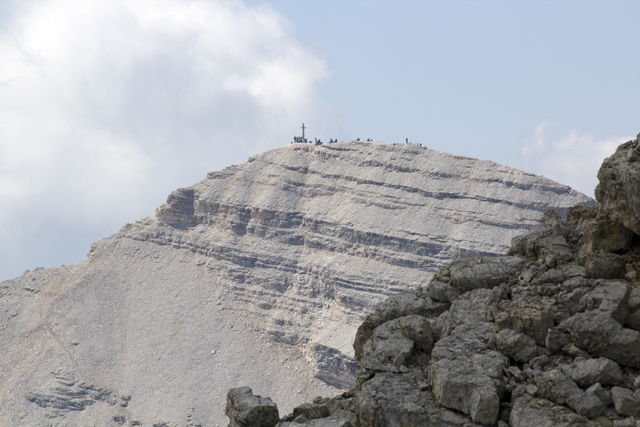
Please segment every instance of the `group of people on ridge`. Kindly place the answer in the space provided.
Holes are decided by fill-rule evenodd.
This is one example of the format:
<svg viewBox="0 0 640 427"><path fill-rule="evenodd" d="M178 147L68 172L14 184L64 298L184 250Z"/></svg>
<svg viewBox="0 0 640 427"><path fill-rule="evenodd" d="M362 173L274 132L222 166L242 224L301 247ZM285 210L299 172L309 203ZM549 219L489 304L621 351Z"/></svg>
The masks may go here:
<svg viewBox="0 0 640 427"><path fill-rule="evenodd" d="M300 137L294 136L293 138L293 142L291 143L312 143L306 139L308 138L306 138ZM314 138L314 144L319 145L323 143L320 139ZM329 143L334 143L338 142L337 139L330 139Z"/></svg>

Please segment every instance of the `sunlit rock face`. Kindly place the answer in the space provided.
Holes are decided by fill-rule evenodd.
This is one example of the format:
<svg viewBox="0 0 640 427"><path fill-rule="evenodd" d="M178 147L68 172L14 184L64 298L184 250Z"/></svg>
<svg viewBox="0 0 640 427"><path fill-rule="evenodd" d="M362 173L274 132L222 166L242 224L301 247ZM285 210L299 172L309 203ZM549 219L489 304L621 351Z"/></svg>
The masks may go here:
<svg viewBox="0 0 640 427"><path fill-rule="evenodd" d="M157 425L186 426L227 424L223 413L228 389L249 384L255 393L273 398L284 415L294 404L321 395L329 396L354 385L353 341L357 327L377 303L396 293L427 283L441 266L460 257L504 255L513 237L533 227L548 206L562 212L576 204L594 204L592 199L556 182L488 161L447 154L419 146L361 142L346 142L330 144L292 144L252 157L245 163L212 173L193 186L173 192L153 216L124 226L121 231L93 245L87 259L71 266L35 270L0 285L0 425Z"/></svg>
<svg viewBox="0 0 640 427"><path fill-rule="evenodd" d="M555 427L640 426L640 239L637 233L640 138L624 143L601 165L596 195L601 206L575 205L566 212L566 221L550 207L540 218L539 224L527 233L513 238L505 257L479 256L456 260L441 268L427 284L395 294L376 306L359 327L354 342L356 365L356 386L346 392L297 405L290 414L265 427L379 427L383 426L412 427ZM261 410L260 401L248 387L229 390L229 400L240 394L249 396L243 400L245 413ZM229 405L226 412L234 426L243 419Z"/></svg>

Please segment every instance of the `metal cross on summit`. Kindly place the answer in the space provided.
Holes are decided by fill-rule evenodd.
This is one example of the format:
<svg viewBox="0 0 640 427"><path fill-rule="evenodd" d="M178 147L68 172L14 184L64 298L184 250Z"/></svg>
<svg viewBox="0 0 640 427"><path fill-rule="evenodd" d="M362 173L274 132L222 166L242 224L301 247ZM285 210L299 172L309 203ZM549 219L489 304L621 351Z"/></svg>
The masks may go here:
<svg viewBox="0 0 640 427"><path fill-rule="evenodd" d="M302 139L304 142L305 136L305 126L303 122L301 129L302 129Z"/></svg>

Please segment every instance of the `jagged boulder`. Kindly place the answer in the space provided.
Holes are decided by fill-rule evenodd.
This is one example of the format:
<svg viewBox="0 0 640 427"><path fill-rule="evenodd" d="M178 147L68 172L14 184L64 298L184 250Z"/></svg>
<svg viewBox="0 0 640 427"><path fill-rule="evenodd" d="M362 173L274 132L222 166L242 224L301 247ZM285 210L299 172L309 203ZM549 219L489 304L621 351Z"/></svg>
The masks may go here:
<svg viewBox="0 0 640 427"><path fill-rule="evenodd" d="M611 390L612 398L616 411L617 412L622 415L632 416L636 416L640 415L640 402L636 398L631 390L626 388L620 387L613 387Z"/></svg>
<svg viewBox="0 0 640 427"><path fill-rule="evenodd" d="M626 251L631 247L634 233L629 229L618 222L612 220L601 213L597 218L595 222L586 227L584 232L585 248L590 251L595 252L615 252Z"/></svg>
<svg viewBox="0 0 640 427"><path fill-rule="evenodd" d="M376 328L388 321L410 315L418 315L430 318L436 317L447 310L451 304L434 300L427 296L426 290L419 288L412 291L400 293L389 298L377 306L374 312L367 317L358 328L353 346L354 348L356 359L360 359L363 355L363 348L366 343L372 336Z"/></svg>
<svg viewBox="0 0 640 427"><path fill-rule="evenodd" d="M597 424L563 406L554 403L548 400L533 397L525 395L514 399L513 408L510 413L509 422L511 427L599 427Z"/></svg>
<svg viewBox="0 0 640 427"><path fill-rule="evenodd" d="M584 295L580 300L578 306L578 311L593 311L605 314L611 317L623 326L625 324L629 309L628 302L631 290L629 284L619 281L606 281L599 284L591 291Z"/></svg>
<svg viewBox="0 0 640 427"><path fill-rule="evenodd" d="M325 403L306 403L301 405L294 408L292 415L293 421L299 424L309 422L313 420L329 417L331 414L328 407Z"/></svg>
<svg viewBox="0 0 640 427"><path fill-rule="evenodd" d="M538 389L538 394L542 397L559 404L566 404L577 411L580 403L583 398L585 393L565 374L560 369L554 369L535 377L535 383Z"/></svg>
<svg viewBox="0 0 640 427"><path fill-rule="evenodd" d="M368 369L379 371L391 371L399 372L399 368L404 365L414 351L414 341L403 334L399 325L399 318L385 323L374 330L373 337L367 341L363 350L363 355L360 363Z"/></svg>
<svg viewBox="0 0 640 427"><path fill-rule="evenodd" d="M623 365L640 368L640 332L625 328L613 318L607 315L591 312L587 312L574 315L563 323L563 327L569 330L573 341L579 348L583 349L592 356L605 357Z"/></svg>
<svg viewBox="0 0 640 427"><path fill-rule="evenodd" d="M423 371L418 368L403 374L379 373L363 384L359 391L357 409L360 426L408 426L435 427L479 427L479 425L472 422L468 417L440 405L430 389L428 379Z"/></svg>
<svg viewBox="0 0 640 427"><path fill-rule="evenodd" d="M560 259L564 261L568 261L572 260L573 256L570 246L566 239L568 229L563 223L561 216L552 209L548 209L541 217L538 226L525 235L514 237L507 255L514 255L525 256L531 259L545 259L549 256L555 259Z"/></svg>
<svg viewBox="0 0 640 427"><path fill-rule="evenodd" d="M277 405L269 398L253 395L251 388L247 387L233 388L228 392L225 413L230 419L229 427L274 427L278 422L280 417L278 412Z"/></svg>
<svg viewBox="0 0 640 427"><path fill-rule="evenodd" d="M504 300L498 303L498 308L494 320L500 329L508 328L527 335L535 340L538 345L544 345L548 332L554 325L554 314L551 306L543 302L531 299L524 299L522 300Z"/></svg>
<svg viewBox="0 0 640 427"><path fill-rule="evenodd" d="M576 361L571 373L571 379L577 383L580 387L588 387L597 383L604 385L609 385L614 386L623 383L623 376L622 371L619 365L611 360L604 358L598 358L596 359L589 359Z"/></svg>
<svg viewBox="0 0 640 427"><path fill-rule="evenodd" d="M480 288L492 288L506 282L523 264L525 260L515 257L475 257L452 262L448 267L450 274L450 280L449 284L457 289L459 293L463 293Z"/></svg>
<svg viewBox="0 0 640 427"><path fill-rule="evenodd" d="M294 408L293 412L280 420L276 427L356 427L357 424L355 398L352 392L347 392L332 398L326 398L316 397L312 403L305 403Z"/></svg>
<svg viewBox="0 0 640 427"><path fill-rule="evenodd" d="M627 142L619 146L614 154L604 161L598 173L599 183L595 190L595 196L608 216L616 222L631 230L636 234L640 234L640 155L640 135L636 139Z"/></svg>
<svg viewBox="0 0 640 427"><path fill-rule="evenodd" d="M534 358L537 354L537 347L534 339L524 334L515 331L511 329L504 329L495 335L495 340L498 350L518 362L525 363Z"/></svg>
<svg viewBox="0 0 640 427"><path fill-rule="evenodd" d="M480 424L491 425L497 421L500 410L500 401L504 394L503 370L508 367L508 358L493 348L493 335L498 329L486 320L488 306L500 300L504 289L499 287L492 289L477 289L463 296L452 304L444 334L435 345L431 354L430 374L433 393L440 404L448 408L455 409L469 415L473 421Z"/></svg>

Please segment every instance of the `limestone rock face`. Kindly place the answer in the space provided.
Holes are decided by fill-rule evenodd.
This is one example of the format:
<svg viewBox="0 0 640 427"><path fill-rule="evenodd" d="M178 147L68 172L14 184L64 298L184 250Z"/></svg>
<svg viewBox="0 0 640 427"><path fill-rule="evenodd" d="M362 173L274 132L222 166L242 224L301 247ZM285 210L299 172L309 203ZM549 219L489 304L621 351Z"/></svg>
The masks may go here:
<svg viewBox="0 0 640 427"><path fill-rule="evenodd" d="M569 209L566 221L551 209L543 214L537 227L522 236L515 237L506 257L498 258L476 257L454 261L436 273L429 283L394 296L377 306L359 327L354 344L356 355L356 404L352 412L359 427L410 427L419 425L450 426L536 427L547 426L640 426L640 332L637 319L640 314L640 240L630 227L633 211L627 211L624 218L611 213L617 208L632 205L629 200L606 203L598 209L580 206ZM425 334L403 334L399 325L407 317L420 318L422 324L430 326L433 345L419 345ZM640 154L630 150L614 179L631 174ZM602 172L600 189L626 187L602 179L615 180ZM632 197L629 193L619 192L616 197ZM611 158L602 167L610 168Z"/></svg>
<svg viewBox="0 0 640 427"><path fill-rule="evenodd" d="M446 286L419 294L401 292L423 286L447 261L472 256L488 269L477 287L486 288L499 285L527 263L517 256L505 262L487 258L505 253L512 238L535 226L541 214L550 206L563 213L574 204L594 204L591 199L553 181L490 162L452 155L416 146L358 142L331 144L293 144L252 157L246 163L208 174L200 183L173 192L153 216L124 226L120 232L93 245L87 259L72 266L35 270L0 285L0 425L135 425L206 426L227 423L223 413L227 390L247 384L261 396L270 396L286 414L298 403L318 395L331 395L355 385L354 335L361 324L356 349L358 355L380 325L405 316L423 316L399 321L397 334L413 343L410 350L384 362L400 372L410 368L400 360L425 357L434 341L441 357L428 382L440 384L437 395L430 391L416 394L407 407L446 398L450 409L419 410L407 419L437 418L442 426L461 418L461 408L483 423L495 419L505 382L499 374L506 360L494 352L491 336L468 343L469 348L481 347L477 367L468 360L463 375L487 373L469 396L453 399L448 381L457 373L446 339L447 335L466 336L465 327L476 320L452 308L441 329L433 320L447 312L459 293L476 287L466 279L464 268L451 270L452 285L444 274L438 279ZM558 248L569 250L566 234L556 232L563 220L551 217L545 232L551 240L524 245L525 253L550 253ZM366 318L380 302L393 295L397 298ZM363 407L362 416L379 417L381 413ZM375 357L389 353L375 347ZM559 314L542 310L554 320Z"/></svg>

